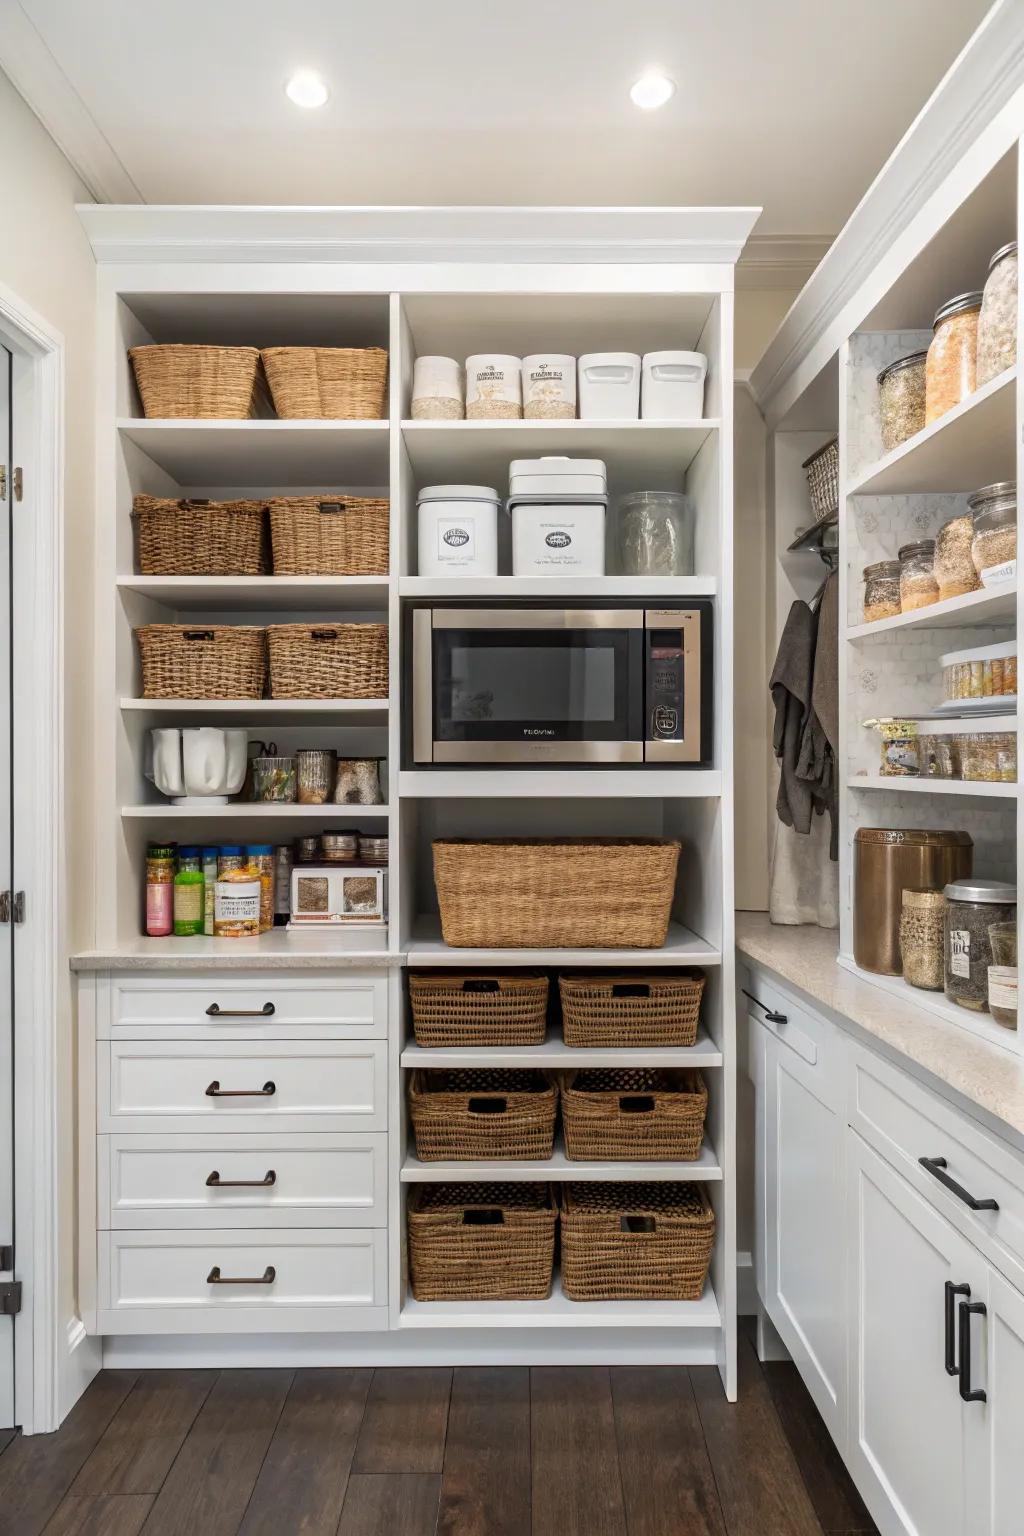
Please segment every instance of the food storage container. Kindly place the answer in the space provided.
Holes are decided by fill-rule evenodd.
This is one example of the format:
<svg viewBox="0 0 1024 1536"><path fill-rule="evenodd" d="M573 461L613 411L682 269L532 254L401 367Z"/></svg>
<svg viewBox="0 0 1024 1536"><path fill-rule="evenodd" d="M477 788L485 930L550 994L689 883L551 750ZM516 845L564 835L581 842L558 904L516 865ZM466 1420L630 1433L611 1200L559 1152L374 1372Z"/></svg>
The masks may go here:
<svg viewBox="0 0 1024 1536"><path fill-rule="evenodd" d="M386 920L386 900L385 871L378 867L323 865L297 867L292 873L290 928L299 929L329 925L355 925L365 927L384 927Z"/></svg>
<svg viewBox="0 0 1024 1536"><path fill-rule="evenodd" d="M644 354L641 368L641 414L644 419L679 420L700 420L703 415L705 382L708 364L706 356L697 352L683 351L661 351Z"/></svg>
<svg viewBox="0 0 1024 1536"><path fill-rule="evenodd" d="M943 726L931 725L927 733L918 735L918 763L920 776L942 779L956 779L960 778L959 737L959 727L950 724Z"/></svg>
<svg viewBox="0 0 1024 1536"><path fill-rule="evenodd" d="M272 845L249 845L246 850L248 866L257 873L261 882L260 932L270 931L274 925L275 871L274 849Z"/></svg>
<svg viewBox="0 0 1024 1536"><path fill-rule="evenodd" d="M229 873L244 868L247 864L241 845L222 845L219 850L217 860L217 878L222 879Z"/></svg>
<svg viewBox="0 0 1024 1536"><path fill-rule="evenodd" d="M467 419L521 419L522 413L521 375L522 363L520 358L501 354L479 354L466 358L466 405L465 414Z"/></svg>
<svg viewBox="0 0 1024 1536"><path fill-rule="evenodd" d="M605 572L605 527L607 500L602 498L593 498L588 501L509 501L512 519L513 571L514 576L603 576Z"/></svg>
<svg viewBox="0 0 1024 1536"><path fill-rule="evenodd" d="M299 863L306 864L315 863L320 860L321 854L320 837L314 834L301 836L294 840L294 860Z"/></svg>
<svg viewBox="0 0 1024 1536"><path fill-rule="evenodd" d="M977 731L961 734L957 742L960 764L960 778L972 782L1002 782L1015 783L1017 779L1017 740L1015 731Z"/></svg>
<svg viewBox="0 0 1024 1536"><path fill-rule="evenodd" d="M281 845L275 848L274 859L275 869L274 892L274 926L283 926L288 920L290 913L290 894L291 876L294 865L294 855L292 847L288 845Z"/></svg>
<svg viewBox="0 0 1024 1536"><path fill-rule="evenodd" d="M889 453L925 427L926 399L926 368L927 352L921 351L910 354L891 363L878 374L879 408L880 429L883 449Z"/></svg>
<svg viewBox="0 0 1024 1536"><path fill-rule="evenodd" d="M351 759L339 759L333 799L335 804L381 805L384 799L380 775L380 760L375 758Z"/></svg>
<svg viewBox="0 0 1024 1536"><path fill-rule="evenodd" d="M214 936L224 938L255 937L260 933L262 884L259 872L244 862L240 867L220 870L215 889L214 924Z"/></svg>
<svg viewBox="0 0 1024 1536"><path fill-rule="evenodd" d="M419 494L417 508L418 530L418 571L421 576L492 576L498 573L498 548L497 517L501 500L496 489L484 486L450 484L424 487Z"/></svg>
<svg viewBox="0 0 1024 1536"><path fill-rule="evenodd" d="M899 928L904 889L941 889L952 880L969 878L973 865L973 841L967 832L952 830L861 828L854 834L853 951L856 964L866 970L883 975L900 975Z"/></svg>
<svg viewBox="0 0 1024 1536"><path fill-rule="evenodd" d="M1015 921L993 923L988 930L993 961L988 970L988 994L989 1008L993 1021L1004 1027L1016 1029L1017 1025L1018 1001L1018 944L1017 925Z"/></svg>
<svg viewBox="0 0 1024 1536"><path fill-rule="evenodd" d="M972 699L999 698L1016 699L1016 640L999 643L941 655L940 662L942 668L945 701L951 706Z"/></svg>
<svg viewBox="0 0 1024 1536"><path fill-rule="evenodd" d="M603 419L612 420L639 419L641 372L641 359L639 355L622 352L583 354L578 363L579 418L588 420Z"/></svg>
<svg viewBox="0 0 1024 1536"><path fill-rule="evenodd" d="M355 862L358 855L358 833L329 830L322 833L320 839L320 853L323 860L330 863Z"/></svg>
<svg viewBox="0 0 1024 1536"><path fill-rule="evenodd" d="M934 319L934 334L927 353L926 374L926 424L933 422L971 395L976 387L977 333L983 294L978 291L958 295L939 308Z"/></svg>
<svg viewBox="0 0 1024 1536"><path fill-rule="evenodd" d="M669 491L635 491L623 497L618 506L616 526L619 572L624 575L649 576L694 575L695 508L688 495Z"/></svg>
<svg viewBox="0 0 1024 1536"><path fill-rule="evenodd" d="M865 567L863 573L865 587L863 609L864 622L869 623L898 615L901 611L900 580L900 561L880 561Z"/></svg>
<svg viewBox="0 0 1024 1536"><path fill-rule="evenodd" d="M362 863L372 865L386 865L389 861L389 840L388 836L368 835L360 834L358 838L358 857Z"/></svg>
<svg viewBox="0 0 1024 1536"><path fill-rule="evenodd" d="M271 743L266 750L253 757L251 761L253 800L260 803L295 803L297 796L297 770L295 756L277 755L276 744Z"/></svg>
<svg viewBox="0 0 1024 1536"><path fill-rule="evenodd" d="M977 386L979 387L1016 363L1018 296L1018 247L1015 241L998 249L991 259L988 277L985 284L977 334Z"/></svg>
<svg viewBox="0 0 1024 1536"><path fill-rule="evenodd" d="M296 751L297 782L298 804L321 805L326 804L333 790L337 767L337 754L333 749L305 748Z"/></svg>
<svg viewBox="0 0 1024 1536"><path fill-rule="evenodd" d="M900 603L902 612L908 612L930 605L938 600L939 588L934 573L934 557L935 541L930 539L915 542L901 547L898 552L900 571Z"/></svg>
<svg viewBox="0 0 1024 1536"><path fill-rule="evenodd" d="M942 991L944 983L944 949L945 899L942 891L905 889L902 894L902 908L899 939L904 978L910 985L925 990Z"/></svg>
<svg viewBox="0 0 1024 1536"><path fill-rule="evenodd" d="M573 419L576 415L576 360L574 356L551 354L536 354L524 358L522 362L522 390L524 419Z"/></svg>
<svg viewBox="0 0 1024 1536"><path fill-rule="evenodd" d="M945 995L957 1005L976 1012L988 1011L988 969L993 960L989 930L993 924L1016 921L1017 892L1014 885L990 879L962 879L945 885L947 903L945 933Z"/></svg>
<svg viewBox="0 0 1024 1536"><path fill-rule="evenodd" d="M973 515L969 512L950 520L941 527L935 540L934 571L938 583L940 601L979 589L980 584L971 553L974 534Z"/></svg>
<svg viewBox="0 0 1024 1536"><path fill-rule="evenodd" d="M877 729L880 737L881 753L879 772L882 776L917 776L919 769L918 738L916 723L910 720L887 717L863 721L864 727Z"/></svg>
<svg viewBox="0 0 1024 1536"><path fill-rule="evenodd" d="M978 490L967 500L975 522L971 549L972 561L983 585L987 586L1014 579L1016 574L1017 532L1017 482L998 482Z"/></svg>
<svg viewBox="0 0 1024 1536"><path fill-rule="evenodd" d="M456 359L440 356L420 356L414 360L411 408L411 415L414 420L460 420L465 414L462 370Z"/></svg>
<svg viewBox="0 0 1024 1536"><path fill-rule="evenodd" d="M593 459L579 459L566 456L550 455L534 459L518 459L511 462L509 472L509 498L564 496L603 497L607 494L607 473L604 461Z"/></svg>

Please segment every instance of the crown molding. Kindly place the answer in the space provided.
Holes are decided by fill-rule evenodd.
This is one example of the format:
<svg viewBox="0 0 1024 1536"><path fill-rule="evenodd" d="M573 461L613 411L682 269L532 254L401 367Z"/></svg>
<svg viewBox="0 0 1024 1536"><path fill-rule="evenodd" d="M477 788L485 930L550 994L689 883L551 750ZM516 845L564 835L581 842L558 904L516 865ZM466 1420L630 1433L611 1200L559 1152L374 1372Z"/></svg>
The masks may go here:
<svg viewBox="0 0 1024 1536"><path fill-rule="evenodd" d="M833 243L833 236L775 236L754 234L747 240L737 267L736 288L744 290L790 290L802 288L816 269Z"/></svg>

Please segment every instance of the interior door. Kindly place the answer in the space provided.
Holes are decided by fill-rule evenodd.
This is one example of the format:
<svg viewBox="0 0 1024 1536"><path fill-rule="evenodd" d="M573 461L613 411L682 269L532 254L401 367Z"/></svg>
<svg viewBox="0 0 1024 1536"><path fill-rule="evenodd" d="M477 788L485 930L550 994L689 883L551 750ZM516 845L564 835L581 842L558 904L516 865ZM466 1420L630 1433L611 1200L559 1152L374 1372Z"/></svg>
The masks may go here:
<svg viewBox="0 0 1024 1536"><path fill-rule="evenodd" d="M0 345L0 564L0 894L0 899L9 905L0 915L0 1285L14 1280L13 1127L13 926L9 906L13 883L11 679L11 512L14 490L12 387L12 356ZM2 1315L0 1319L0 1429L14 1426L14 1316Z"/></svg>

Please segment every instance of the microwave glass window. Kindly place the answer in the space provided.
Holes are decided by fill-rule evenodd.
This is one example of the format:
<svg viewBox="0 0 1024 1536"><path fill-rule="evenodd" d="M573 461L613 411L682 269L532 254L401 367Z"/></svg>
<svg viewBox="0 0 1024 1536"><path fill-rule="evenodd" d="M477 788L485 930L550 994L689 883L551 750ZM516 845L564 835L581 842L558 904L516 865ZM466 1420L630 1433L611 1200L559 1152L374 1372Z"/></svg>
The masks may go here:
<svg viewBox="0 0 1024 1536"><path fill-rule="evenodd" d="M479 720L510 722L531 718L538 722L567 721L610 721L614 719L615 657L610 648L553 647L541 644L516 647L453 647L451 654L451 718L457 723Z"/></svg>

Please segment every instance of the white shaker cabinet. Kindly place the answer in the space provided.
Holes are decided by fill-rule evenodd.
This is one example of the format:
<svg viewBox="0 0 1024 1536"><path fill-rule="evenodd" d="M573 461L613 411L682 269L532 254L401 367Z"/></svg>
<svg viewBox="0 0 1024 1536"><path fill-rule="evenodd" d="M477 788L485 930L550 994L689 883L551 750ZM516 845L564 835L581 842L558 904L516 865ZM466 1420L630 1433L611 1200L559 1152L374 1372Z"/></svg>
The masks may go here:
<svg viewBox="0 0 1024 1536"><path fill-rule="evenodd" d="M986 1402L971 1405L985 1434L980 1455L971 1463L965 1532L973 1536L1019 1536L1024 1524L1024 1295L989 1266L984 1292L970 1299L975 1305L980 1301L986 1312L971 1316L970 1388L986 1392Z"/></svg>

